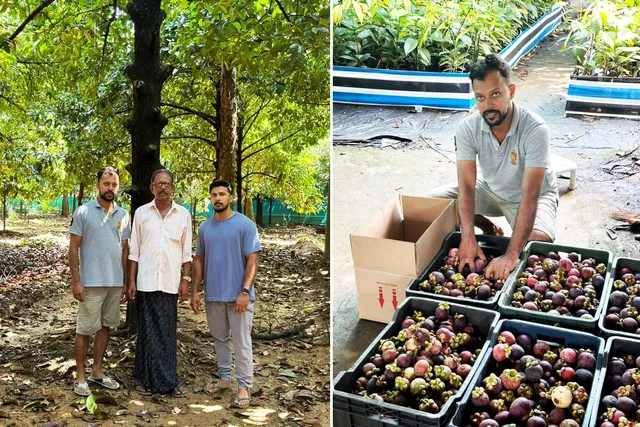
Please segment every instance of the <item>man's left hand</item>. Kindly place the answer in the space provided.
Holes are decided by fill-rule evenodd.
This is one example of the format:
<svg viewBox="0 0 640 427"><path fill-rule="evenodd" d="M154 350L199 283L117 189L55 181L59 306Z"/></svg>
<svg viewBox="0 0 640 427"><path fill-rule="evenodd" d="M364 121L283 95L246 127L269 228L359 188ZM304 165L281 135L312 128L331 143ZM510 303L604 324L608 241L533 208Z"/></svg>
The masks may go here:
<svg viewBox="0 0 640 427"><path fill-rule="evenodd" d="M178 295L179 298L178 301L180 304L188 299L189 289L189 285L187 281L183 280L182 280L180 284Z"/></svg>
<svg viewBox="0 0 640 427"><path fill-rule="evenodd" d="M249 303L249 296L246 294L241 292L238 296L236 300L235 309L236 312L242 312L246 311L247 308Z"/></svg>
<svg viewBox="0 0 640 427"><path fill-rule="evenodd" d="M493 274L493 279L498 279L505 280L509 275L517 266L519 259L518 257L512 257L506 254L492 260L487 267L484 272L484 276L489 279Z"/></svg>

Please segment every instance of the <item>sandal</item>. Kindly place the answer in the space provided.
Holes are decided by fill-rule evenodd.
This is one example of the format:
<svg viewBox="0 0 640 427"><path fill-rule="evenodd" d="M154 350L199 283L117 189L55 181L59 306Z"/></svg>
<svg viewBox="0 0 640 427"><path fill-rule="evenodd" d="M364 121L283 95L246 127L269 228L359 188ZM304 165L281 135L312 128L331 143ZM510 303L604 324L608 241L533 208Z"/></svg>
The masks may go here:
<svg viewBox="0 0 640 427"><path fill-rule="evenodd" d="M86 381L93 383L110 390L117 390L120 388L120 384L114 380L108 377L98 378L92 378L88 377Z"/></svg>
<svg viewBox="0 0 640 427"><path fill-rule="evenodd" d="M208 383L205 387L205 393L213 395L219 395L224 393L231 389L231 387L230 386L224 387L218 385L214 386L213 387L213 383Z"/></svg>
<svg viewBox="0 0 640 427"><path fill-rule="evenodd" d="M143 396L150 396L153 394L152 393L149 387L147 387L140 385L136 385L135 391L139 394Z"/></svg>
<svg viewBox="0 0 640 427"><path fill-rule="evenodd" d="M182 398L186 397L186 392L184 388L183 387L179 389L177 388L172 392L172 396L178 398Z"/></svg>
<svg viewBox="0 0 640 427"><path fill-rule="evenodd" d="M238 408L247 408L250 404L250 397L238 397L234 400L233 405L233 407Z"/></svg>
<svg viewBox="0 0 640 427"><path fill-rule="evenodd" d="M87 382L82 383L74 382L73 389L74 393L79 396L82 397L87 397L91 395L91 391Z"/></svg>

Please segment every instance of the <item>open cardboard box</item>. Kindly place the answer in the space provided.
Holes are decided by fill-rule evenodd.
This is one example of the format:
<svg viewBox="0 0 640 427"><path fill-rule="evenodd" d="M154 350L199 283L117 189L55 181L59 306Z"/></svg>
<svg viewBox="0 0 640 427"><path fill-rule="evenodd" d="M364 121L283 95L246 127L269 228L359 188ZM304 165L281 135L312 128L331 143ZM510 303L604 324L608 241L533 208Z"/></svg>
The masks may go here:
<svg viewBox="0 0 640 427"><path fill-rule="evenodd" d="M385 204L386 205L350 235L352 254L354 262L359 312L360 318L386 323L391 321L396 308L401 301L405 299L405 289L408 283L419 275L439 250L447 234L456 230L458 223L456 200L441 199L407 196L399 194Z"/></svg>

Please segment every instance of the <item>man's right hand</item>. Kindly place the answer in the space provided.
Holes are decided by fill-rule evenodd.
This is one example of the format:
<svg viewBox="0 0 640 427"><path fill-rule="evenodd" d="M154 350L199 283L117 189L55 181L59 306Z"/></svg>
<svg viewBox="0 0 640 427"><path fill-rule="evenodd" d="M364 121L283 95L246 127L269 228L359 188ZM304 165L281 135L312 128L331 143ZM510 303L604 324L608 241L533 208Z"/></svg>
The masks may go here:
<svg viewBox="0 0 640 427"><path fill-rule="evenodd" d="M200 312L201 308L201 299L198 294L192 294L191 299L191 306L194 312L194 313L198 314Z"/></svg>
<svg viewBox="0 0 640 427"><path fill-rule="evenodd" d="M129 301L135 301L136 295L137 286L135 282L130 282L128 286L127 292Z"/></svg>
<svg viewBox="0 0 640 427"><path fill-rule="evenodd" d="M487 260L483 252L477 242L474 237L474 239L462 239L460 247L459 254L460 262L458 267L458 271L462 272L466 264L469 266L471 272L475 272L475 258L479 257L485 261Z"/></svg>
<svg viewBox="0 0 640 427"><path fill-rule="evenodd" d="M75 299L81 302L85 302L84 301L85 294L83 284L79 282L72 284L72 292Z"/></svg>

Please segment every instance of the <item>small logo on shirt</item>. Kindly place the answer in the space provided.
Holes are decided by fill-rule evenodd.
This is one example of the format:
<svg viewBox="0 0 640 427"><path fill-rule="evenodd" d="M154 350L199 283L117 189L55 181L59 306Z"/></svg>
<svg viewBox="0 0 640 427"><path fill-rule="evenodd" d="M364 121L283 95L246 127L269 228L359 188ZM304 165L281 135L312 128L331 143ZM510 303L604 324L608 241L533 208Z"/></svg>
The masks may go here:
<svg viewBox="0 0 640 427"><path fill-rule="evenodd" d="M118 221L115 223L115 227L117 231L120 231L121 227L121 221Z"/></svg>
<svg viewBox="0 0 640 427"><path fill-rule="evenodd" d="M515 150L512 150L511 154L510 152L510 163L513 165L517 165L518 163L518 156Z"/></svg>

